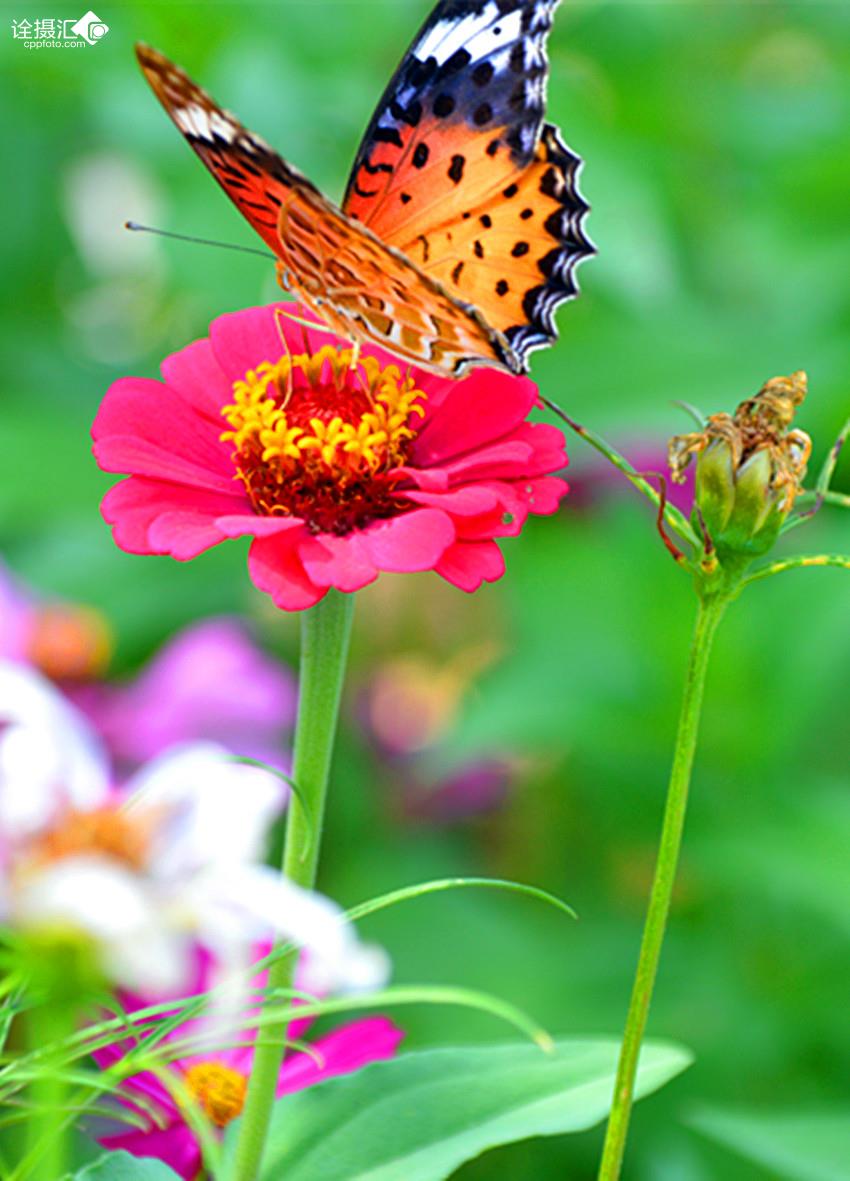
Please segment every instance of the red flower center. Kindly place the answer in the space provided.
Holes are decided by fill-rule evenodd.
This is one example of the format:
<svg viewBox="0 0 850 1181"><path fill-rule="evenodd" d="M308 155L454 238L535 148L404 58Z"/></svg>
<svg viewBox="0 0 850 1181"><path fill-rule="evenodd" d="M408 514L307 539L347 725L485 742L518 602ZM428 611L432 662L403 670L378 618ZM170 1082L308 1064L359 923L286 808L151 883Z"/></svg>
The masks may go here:
<svg viewBox="0 0 850 1181"><path fill-rule="evenodd" d="M234 384L234 402L221 410L231 429L222 434L222 439L232 443L237 476L242 481L257 514L295 516L305 520L312 530L343 534L379 518L395 515L404 507L393 494L424 411L421 403L426 397L409 376L404 378L395 364L384 367L371 355L356 362L352 350L325 346L314 355L283 356L277 363L264 362Z"/></svg>

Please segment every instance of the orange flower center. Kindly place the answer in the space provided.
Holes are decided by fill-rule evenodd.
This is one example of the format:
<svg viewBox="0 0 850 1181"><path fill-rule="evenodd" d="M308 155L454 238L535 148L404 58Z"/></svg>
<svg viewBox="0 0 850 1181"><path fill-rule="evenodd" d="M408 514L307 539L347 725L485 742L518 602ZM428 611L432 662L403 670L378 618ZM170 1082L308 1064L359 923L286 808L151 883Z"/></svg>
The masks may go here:
<svg viewBox="0 0 850 1181"><path fill-rule="evenodd" d="M141 870L146 863L150 838L149 825L136 817L130 818L118 806L109 804L87 811L69 810L55 827L38 838L28 850L28 859L40 865L72 856L104 856L123 863L135 870Z"/></svg>
<svg viewBox="0 0 850 1181"><path fill-rule="evenodd" d="M426 396L409 376L403 379L397 365L382 367L374 357L364 356L355 364L352 350L325 346L314 355L285 356L275 363L263 362L234 385L234 401L221 410L230 427L220 438L233 444L233 459L255 511L261 515L299 516L315 531L345 533L374 519L394 515L401 507L391 494L399 478L393 473L405 462L425 409L420 405Z"/></svg>
<svg viewBox="0 0 850 1181"><path fill-rule="evenodd" d="M239 1115L243 1109L247 1088L247 1077L240 1072L217 1061L209 1061L192 1065L185 1073L185 1082L189 1090L213 1124L222 1128Z"/></svg>
<svg viewBox="0 0 850 1181"><path fill-rule="evenodd" d="M112 642L107 622L98 612L84 607L55 604L40 606L35 615L27 645L27 654L32 663L53 680L84 680L96 678L104 672L111 656Z"/></svg>

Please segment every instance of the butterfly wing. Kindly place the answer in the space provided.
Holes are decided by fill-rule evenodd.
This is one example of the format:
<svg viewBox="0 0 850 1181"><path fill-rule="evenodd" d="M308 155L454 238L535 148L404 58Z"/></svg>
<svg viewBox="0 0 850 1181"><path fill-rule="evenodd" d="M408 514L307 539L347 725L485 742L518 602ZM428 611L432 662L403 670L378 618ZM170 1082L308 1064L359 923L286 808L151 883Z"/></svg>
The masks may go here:
<svg viewBox="0 0 850 1181"><path fill-rule="evenodd" d="M576 187L581 161L543 119L547 75L546 40L558 0L441 0L415 39L377 107L355 161L342 208L385 241L401 250L450 292L478 308L487 322L504 334L523 366L530 352L555 340L554 311L561 302L576 294L575 267L594 250L582 227L588 207Z"/></svg>
<svg viewBox="0 0 850 1181"><path fill-rule="evenodd" d="M278 257L283 284L304 300L333 330L351 339L371 340L420 366L460 376L472 364L490 364L516 372L520 365L503 337L483 320L477 310L444 289L438 278L423 273L411 260L338 210L312 183L227 112L166 57L145 46L137 46L137 56L150 85L171 118L216 180Z"/></svg>
<svg viewBox="0 0 850 1181"><path fill-rule="evenodd" d="M175 125L223 189L273 251L279 252L278 220L280 208L297 191L305 188L317 192L309 180L289 165L260 138L243 126L233 115L219 107L211 97L191 80L187 74L162 54L144 45L136 45L136 55L148 82Z"/></svg>

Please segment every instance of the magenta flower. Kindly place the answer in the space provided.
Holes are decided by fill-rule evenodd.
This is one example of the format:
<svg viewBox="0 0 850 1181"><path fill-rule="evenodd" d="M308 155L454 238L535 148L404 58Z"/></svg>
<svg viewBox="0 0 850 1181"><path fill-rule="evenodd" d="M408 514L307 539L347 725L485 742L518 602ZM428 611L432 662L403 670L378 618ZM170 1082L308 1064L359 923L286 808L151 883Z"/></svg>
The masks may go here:
<svg viewBox="0 0 850 1181"><path fill-rule="evenodd" d="M131 684L101 686L81 702L118 760L138 765L181 743L213 739L233 752L279 766L283 759L285 736L294 723L297 691L294 673L261 651L243 622L235 618L207 619L187 627L168 641Z"/></svg>
<svg viewBox="0 0 850 1181"><path fill-rule="evenodd" d="M454 824L476 818L499 809L506 803L516 776L516 769L513 762L507 758L492 757L472 762L435 782L423 781L411 767L403 780L405 791L403 809L406 817L419 823L423 821L434 824Z"/></svg>
<svg viewBox="0 0 850 1181"><path fill-rule="evenodd" d="M103 1147L161 1160L187 1181L195 1181L202 1167L201 1150L178 1101L156 1074L145 1070L124 1080L116 1093L121 1102L143 1118L146 1126L98 1138ZM370 1063L394 1057L404 1033L388 1019L381 1016L354 1021L312 1041L309 1053L291 1050L281 1067L276 1090L277 1097L310 1087L329 1078L354 1072ZM231 1036L232 1047L207 1049L170 1060L169 1066L215 1128L222 1130L241 1113L253 1064L255 1028L247 1028ZM160 1043L160 1051L167 1051L168 1045L195 1036L214 1044L215 1026L200 1019L187 1021L169 1033ZM92 1056L103 1069L120 1062L133 1043L123 1043L99 1050ZM302 1041L313 1021L301 1018L291 1024L289 1036ZM199 990L211 984L210 961L202 963ZM254 983L259 987L265 983L265 973Z"/></svg>
<svg viewBox="0 0 850 1181"><path fill-rule="evenodd" d="M633 495L631 486L622 474L605 458L594 452L585 452L581 467L577 466L571 473L571 504L578 508L596 508L601 501L611 498ZM660 490L658 475L664 476L667 500L686 515L690 513L693 503L693 472L689 470L683 483L676 483L671 478L665 449L648 440L635 439L618 445L619 449L638 473L646 475L652 485Z"/></svg>
<svg viewBox="0 0 850 1181"><path fill-rule="evenodd" d="M164 360L161 381L127 377L111 385L94 424L95 455L102 469L130 475L107 494L102 507L118 545L132 554L167 554L184 561L228 538L250 535L249 570L254 583L285 610L312 607L332 587L351 593L374 581L380 571L434 571L468 592L503 575L504 563L495 538L519 534L528 513L552 514L567 487L549 474L566 465L563 436L555 427L525 421L539 399L531 381L481 369L457 383L409 367L402 371L391 356L369 345L356 360L350 348L327 343L328 331L295 324L290 317L306 315L297 305L279 304L222 315L211 324L210 335Z"/></svg>

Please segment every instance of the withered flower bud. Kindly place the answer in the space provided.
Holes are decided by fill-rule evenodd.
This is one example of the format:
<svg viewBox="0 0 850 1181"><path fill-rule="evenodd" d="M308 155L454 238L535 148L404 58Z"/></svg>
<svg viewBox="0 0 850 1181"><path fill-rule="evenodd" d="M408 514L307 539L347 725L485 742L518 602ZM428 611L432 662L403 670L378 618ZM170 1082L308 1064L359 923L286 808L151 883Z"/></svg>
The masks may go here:
<svg viewBox="0 0 850 1181"><path fill-rule="evenodd" d="M734 554L756 557L771 548L802 487L812 442L803 431L789 429L807 391L806 373L799 371L790 376L771 378L755 396L740 403L733 417L725 412L710 416L704 430L674 437L669 443L669 462L674 482L682 482L691 457L696 454L695 525L702 528L721 560Z"/></svg>

